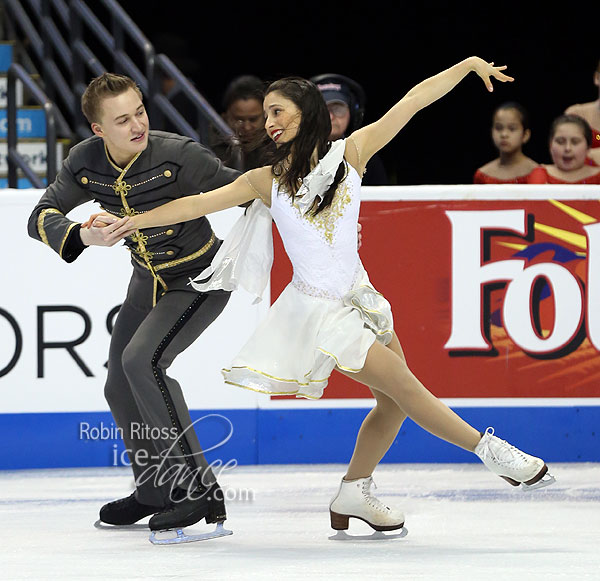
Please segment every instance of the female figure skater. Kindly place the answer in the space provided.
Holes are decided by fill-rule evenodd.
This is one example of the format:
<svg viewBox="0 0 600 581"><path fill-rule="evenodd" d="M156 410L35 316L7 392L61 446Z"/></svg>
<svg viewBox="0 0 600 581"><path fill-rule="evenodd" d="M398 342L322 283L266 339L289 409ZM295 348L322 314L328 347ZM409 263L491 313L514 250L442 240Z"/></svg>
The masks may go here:
<svg viewBox="0 0 600 581"><path fill-rule="evenodd" d="M549 151L554 164L542 165L534 169L528 177L527 183L534 184L600 184L600 168L595 165L589 165L587 161L592 145L592 129L585 119L577 115L562 115L554 119L549 132Z"/></svg>
<svg viewBox="0 0 600 581"><path fill-rule="evenodd" d="M523 106L515 102L507 102L497 107L493 114L491 134L494 145L500 156L476 170L472 181L476 184L527 183L527 177L538 164L523 153L523 146L530 140L531 132L529 125L528 113Z"/></svg>
<svg viewBox="0 0 600 581"><path fill-rule="evenodd" d="M514 80L502 72L506 67L497 67L477 57L471 57L416 85L381 119L354 132L347 140L328 141L331 128L328 111L318 87L304 79L290 78L274 82L267 90L264 101L266 134L277 144L272 165L248 171L232 183L207 193L182 198L142 214L112 220L111 229L126 236L139 229L174 224L255 200L227 239L212 267L192 281L196 289L250 287L270 269L267 250L258 249L271 232L271 215L275 221L294 269L293 279L270 309L266 318L223 375L227 383L271 394L293 394L310 398L319 398L334 367L369 387L377 403L362 423L349 467L329 508L333 529L347 530L349 517L362 519L376 530L402 529L405 517L399 510L386 506L370 493L373 471L394 440L407 415L428 432L476 454L490 470L517 486L545 485L552 482L543 460L526 454L493 435L491 427L483 435L460 418L422 385L409 369L393 327L390 305L372 286L357 254L357 222L359 213L361 177L368 160L402 129L415 113L450 92L471 70L481 77L488 90L493 91L491 77L503 82ZM250 248L256 251L251 262L246 254Z"/></svg>

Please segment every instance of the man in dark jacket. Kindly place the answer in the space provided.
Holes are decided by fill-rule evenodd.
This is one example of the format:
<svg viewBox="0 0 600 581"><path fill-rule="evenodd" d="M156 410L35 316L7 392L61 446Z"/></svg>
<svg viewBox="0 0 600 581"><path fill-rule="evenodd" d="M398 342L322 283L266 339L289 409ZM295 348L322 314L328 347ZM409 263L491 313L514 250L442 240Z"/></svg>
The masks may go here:
<svg viewBox="0 0 600 581"><path fill-rule="evenodd" d="M133 271L127 294L116 320L111 339L105 395L117 425L121 429L136 480L136 490L131 496L102 506L99 520L114 525L127 525L153 514L149 526L154 530L188 526L205 518L206 522L221 523L226 517L223 495L197 439L179 382L166 374L175 357L195 341L223 310L230 296L224 291L198 293L186 283L209 265L220 244L205 217L162 228L138 231L124 240L131 253ZM89 245L112 246L120 240L111 233L111 223L96 221L89 229L65 217L73 208L93 199L116 218L143 212L176 198L216 188L234 180L240 174L226 167L207 149L190 138L151 130L139 87L128 77L106 73L91 82L82 97L82 108L94 135L73 147L55 181L50 185L32 212L28 226L29 235L47 244L67 262L73 262Z"/></svg>

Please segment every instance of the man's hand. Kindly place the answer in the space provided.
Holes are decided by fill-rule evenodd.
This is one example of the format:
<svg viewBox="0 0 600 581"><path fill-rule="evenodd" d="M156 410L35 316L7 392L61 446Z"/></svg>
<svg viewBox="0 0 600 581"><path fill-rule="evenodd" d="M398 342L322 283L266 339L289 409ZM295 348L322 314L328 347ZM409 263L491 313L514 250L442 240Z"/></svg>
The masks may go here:
<svg viewBox="0 0 600 581"><path fill-rule="evenodd" d="M109 214L103 213L93 215L85 222L81 225L80 232L80 236L83 243L87 246L113 246L125 237L122 233L114 233L116 226L121 220Z"/></svg>

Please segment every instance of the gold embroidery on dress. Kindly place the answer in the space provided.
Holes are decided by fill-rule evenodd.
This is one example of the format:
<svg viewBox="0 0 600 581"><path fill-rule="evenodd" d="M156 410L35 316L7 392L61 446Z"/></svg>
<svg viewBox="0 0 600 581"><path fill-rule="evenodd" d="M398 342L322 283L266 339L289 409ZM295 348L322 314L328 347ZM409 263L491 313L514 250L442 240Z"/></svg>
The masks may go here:
<svg viewBox="0 0 600 581"><path fill-rule="evenodd" d="M298 290L302 293L311 296L324 299L338 301L342 298L340 295L331 291L318 288L303 281L294 275L292 279L291 284Z"/></svg>
<svg viewBox="0 0 600 581"><path fill-rule="evenodd" d="M291 283L296 289L304 294L318 298L337 301L342 300L345 294L339 294L333 291L316 287L302 280L294 272ZM361 264L360 261L355 270L349 289L353 289L357 279L361 271ZM359 288L366 286L374 291L375 293L380 294L370 286L366 285L361 285Z"/></svg>
<svg viewBox="0 0 600 581"><path fill-rule="evenodd" d="M292 392L277 392L271 391L264 389L260 389L236 383L229 380L224 380L224 383L242 388L259 393L263 393L275 396L278 395L294 395L299 394L299 390ZM302 393L301 396L306 398L315 400L320 399L320 396L315 396L309 395Z"/></svg>
<svg viewBox="0 0 600 581"><path fill-rule="evenodd" d="M319 230L328 244L332 246L335 233L337 222L342 215L348 205L352 200L348 185L345 180L339 186L333 198L331 205L316 215L309 211L302 218L306 220ZM298 213L300 213L300 209L294 201L292 204Z"/></svg>

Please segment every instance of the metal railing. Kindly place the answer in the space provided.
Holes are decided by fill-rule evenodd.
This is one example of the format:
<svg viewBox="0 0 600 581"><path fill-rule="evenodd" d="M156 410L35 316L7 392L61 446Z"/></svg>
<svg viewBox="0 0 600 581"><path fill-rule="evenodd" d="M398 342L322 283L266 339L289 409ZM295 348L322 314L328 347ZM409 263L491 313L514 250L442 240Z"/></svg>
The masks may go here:
<svg viewBox="0 0 600 581"><path fill-rule="evenodd" d="M198 141L205 143L209 143L209 131L210 125L217 130L218 134L234 141L235 135L232 130L193 85L166 55L158 54L155 59L154 78L157 84L163 76L171 78L175 83L175 88L185 96L194 106L196 111L204 111L203 115L197 119L197 127L192 127L189 123L173 105L169 99L161 92L157 85L152 92L153 114L157 120L164 116L177 128L179 132L189 136ZM242 170L242 156L240 147L233 149L233 157L230 163L233 167Z"/></svg>
<svg viewBox="0 0 600 581"><path fill-rule="evenodd" d="M8 187L17 189L18 183L18 169L22 170L26 178L37 188L45 187L43 181L31 168L25 159L17 150L17 79L21 81L34 99L43 109L45 113L46 133L46 146L47 184L55 180L57 164L56 145L57 139L55 117L55 106L33 80L22 66L16 63L12 63L8 71L7 98L7 149L8 171Z"/></svg>
<svg viewBox="0 0 600 581"><path fill-rule="evenodd" d="M152 116L152 90L156 85L154 78L154 64L155 54L153 46L132 20L115 0L100 0L108 12L110 23L110 32L95 13L81 0L70 0L70 32L72 36L72 60L71 64L73 93L77 103L77 116L79 120L77 131L78 137L90 136L90 128L79 111L79 102L91 76L97 76L108 70L100 61L89 47L88 38L97 41L111 62L110 72L128 75L136 82L147 99L149 112ZM126 49L126 40L131 41L136 49L141 53L141 66L137 65Z"/></svg>
<svg viewBox="0 0 600 581"><path fill-rule="evenodd" d="M97 0L93 3L77 0L4 0L6 19L10 33L17 42L25 43L32 63L39 70L46 99L54 103L54 124L59 135L75 143L93 134L80 109L80 99L90 79L107 71L129 75L138 84L144 96L151 121L168 119L175 131L205 144L209 144L209 131L211 127L221 139L234 141L234 133L192 83L166 55L156 54L153 46L116 0ZM185 117L161 90L161 80L165 74L174 80L177 91L184 94L194 111L195 123Z"/></svg>

